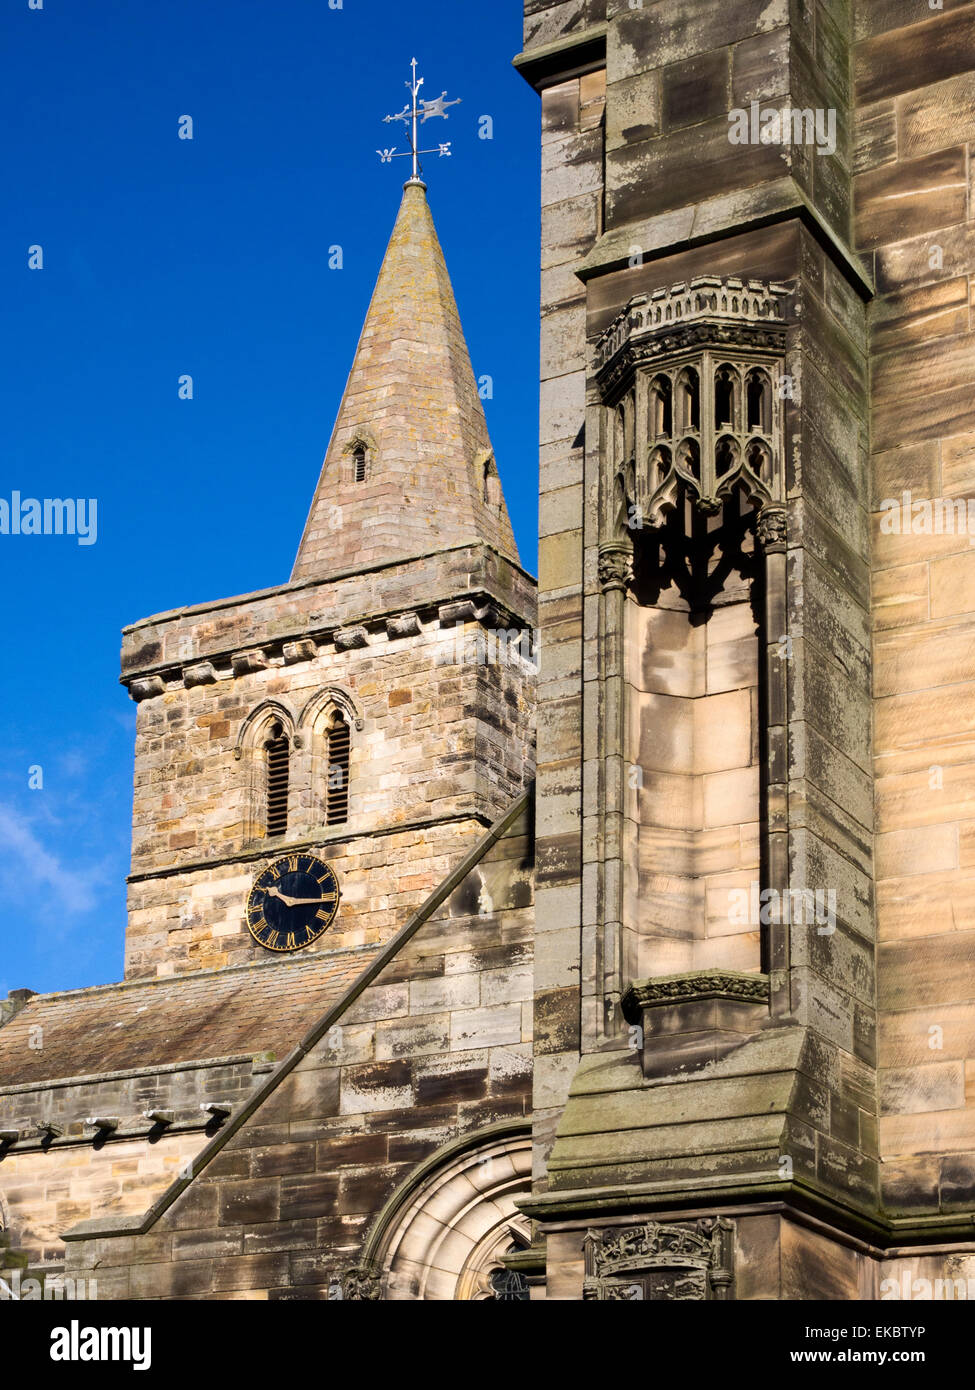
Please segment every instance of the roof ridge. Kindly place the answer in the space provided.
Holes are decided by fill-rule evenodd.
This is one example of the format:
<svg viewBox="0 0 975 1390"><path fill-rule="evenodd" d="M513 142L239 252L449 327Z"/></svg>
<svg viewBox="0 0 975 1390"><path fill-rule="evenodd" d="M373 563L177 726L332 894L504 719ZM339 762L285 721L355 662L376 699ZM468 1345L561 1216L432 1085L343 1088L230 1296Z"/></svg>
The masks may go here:
<svg viewBox="0 0 975 1390"><path fill-rule="evenodd" d="M378 948L378 943L316 951L303 958L259 960L231 966L216 967L204 970L126 980L69 990L35 993L13 1017L18 1019L27 1010L39 1003L65 999L74 1000L82 996L92 997L119 991L192 982L209 979L221 979L232 975L258 971L306 968L324 960L367 953Z"/></svg>

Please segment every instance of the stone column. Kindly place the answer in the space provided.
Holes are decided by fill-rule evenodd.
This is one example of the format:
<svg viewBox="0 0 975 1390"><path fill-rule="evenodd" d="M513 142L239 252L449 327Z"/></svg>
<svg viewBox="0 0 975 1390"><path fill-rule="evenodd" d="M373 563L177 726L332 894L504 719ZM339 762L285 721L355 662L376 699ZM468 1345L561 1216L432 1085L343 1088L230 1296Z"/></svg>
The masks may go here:
<svg viewBox="0 0 975 1390"><path fill-rule="evenodd" d="M788 745L788 686L785 663L790 659L792 638L788 631L786 548L787 544L787 515L785 507L768 505L760 511L755 530L764 555L765 723L763 772L766 826L763 853L763 887L776 891L780 903L789 886ZM789 923L772 920L763 939L763 967L770 975L770 1004L773 1013L780 1016L791 1013L789 978Z"/></svg>
<svg viewBox="0 0 975 1390"><path fill-rule="evenodd" d="M603 930L596 945L597 963L596 987L601 989L604 1008L602 1036L613 1037L620 1031L618 1005L623 986L622 979L625 786L627 773L624 756L625 722L625 613L627 589L632 579L632 543L623 539L599 546L601 726L598 735L601 763L603 863L601 918Z"/></svg>

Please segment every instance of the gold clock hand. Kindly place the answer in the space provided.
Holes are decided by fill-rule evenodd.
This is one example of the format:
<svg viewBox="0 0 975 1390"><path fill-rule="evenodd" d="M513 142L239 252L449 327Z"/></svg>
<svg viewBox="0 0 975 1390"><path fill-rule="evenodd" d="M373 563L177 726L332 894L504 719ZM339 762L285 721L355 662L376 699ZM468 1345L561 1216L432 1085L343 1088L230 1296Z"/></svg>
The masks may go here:
<svg viewBox="0 0 975 1390"><path fill-rule="evenodd" d="M292 907L298 905L310 905L314 904L321 905L334 902L335 894L317 898L296 898L286 895L274 887L268 887L267 894L277 898L287 906Z"/></svg>

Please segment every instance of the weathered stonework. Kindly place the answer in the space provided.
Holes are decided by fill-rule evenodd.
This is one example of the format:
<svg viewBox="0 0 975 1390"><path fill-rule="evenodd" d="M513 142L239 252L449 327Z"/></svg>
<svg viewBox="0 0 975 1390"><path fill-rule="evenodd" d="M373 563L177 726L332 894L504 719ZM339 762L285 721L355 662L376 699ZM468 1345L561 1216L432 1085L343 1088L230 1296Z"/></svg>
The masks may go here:
<svg viewBox="0 0 975 1390"><path fill-rule="evenodd" d="M512 1161L513 1137L528 1130L531 1075L531 873L524 867L531 848L532 819L524 798L362 976L356 994L317 1018L298 1046L197 1156L192 1181L177 1179L141 1220L83 1220L68 1233L67 1269L73 1277L98 1277L100 1296L122 1298L244 1296L292 1299L456 1298L482 1268L479 1241L453 1218L451 1252L437 1257L435 1284L419 1289L432 1270L416 1260L418 1231L409 1220L427 1183L468 1154L472 1173L489 1180L491 1221L497 1221L499 1199L510 1204L503 1248L516 1244L528 1225L514 1207L514 1197L527 1195L530 1174ZM470 1209L471 1181L463 1179L464 1207ZM444 1218L444 1196L434 1209Z"/></svg>
<svg viewBox="0 0 975 1390"><path fill-rule="evenodd" d="M222 675L218 683L188 689L175 671L165 694L138 703L132 864L126 966L128 977L217 967L262 957L241 919L249 884L262 866L293 845L314 845L340 869L344 903L328 938L337 947L381 940L393 933L471 843L533 776L531 669L509 660L477 661L478 612L503 629L530 631L534 621L532 583L522 571L485 547L464 547L438 555L161 616L126 631L123 646L123 681L135 679L147 660L167 669L171 658L188 652ZM264 841L260 728L248 722L262 709L274 713L294 739L287 836ZM327 779L323 771L323 731L329 707L344 708L352 722L348 820L338 827L324 825ZM263 660L233 674L230 644L303 630L316 630L316 640L289 637L282 646L262 645ZM474 573L480 577L468 615L441 620L439 601L470 590ZM425 598L394 630L410 593ZM349 633L369 633L369 642L346 640Z"/></svg>
<svg viewBox="0 0 975 1390"><path fill-rule="evenodd" d="M874 733L878 965L880 1138L884 1205L933 1220L971 1209L975 1155L973 999L972 830L971 658L973 630L973 557L966 499L975 494L975 341L968 303L974 241L969 177L975 76L971 40L974 9L968 3L936 13L906 6L860 7L854 61L857 169L853 190L858 244L874 271L877 289L868 320L873 393L870 511L872 542ZM937 1261L928 1261L918 1275L932 1277Z"/></svg>
<svg viewBox="0 0 975 1390"><path fill-rule="evenodd" d="M734 1297L874 1298L892 1268L921 1271L924 1260L887 1257L924 1213L943 1268L965 1255L973 1167L966 1149L965 1023L975 1001L942 919L963 934L966 536L897 536L881 530L881 503L913 486L927 497L963 496L971 361L964 277L972 267L962 157L973 90L968 3L939 13L906 3L603 3L531 1L518 65L542 100L542 351L538 905L535 996L535 1217L547 1249L548 1297L584 1297L584 1244L633 1219L677 1222L677 1205L736 1223ZM730 141L734 112L756 105L832 113L835 148ZM764 490L736 471L749 444L739 390L751 363L769 363L775 412ZM678 420L688 366L701 393ZM741 1200L767 1202L769 1217L735 1214ZM814 1236L797 1212L805 1205L829 1225ZM731 531L728 499L738 496L742 530ZM820 913L782 912L805 901Z"/></svg>
<svg viewBox="0 0 975 1390"><path fill-rule="evenodd" d="M975 585L967 493L975 484L971 294L975 0L932 8L899 0L529 0L518 68L542 95L540 594L520 567L449 281L420 182L408 183L289 584L154 617L125 630L121 676L138 706L134 840L125 984L49 997L16 990L0 1009L0 1262L98 1280L99 1298L578 1301L859 1300L966 1296L975 1273L975 985L972 944ZM268 960L243 925L243 903L255 873L299 847L329 860L343 890L335 924L296 959ZM731 140L733 122L763 106L829 116L830 145ZM271 758L288 748L287 831L270 835ZM333 738L350 770L338 820L329 793Z"/></svg>

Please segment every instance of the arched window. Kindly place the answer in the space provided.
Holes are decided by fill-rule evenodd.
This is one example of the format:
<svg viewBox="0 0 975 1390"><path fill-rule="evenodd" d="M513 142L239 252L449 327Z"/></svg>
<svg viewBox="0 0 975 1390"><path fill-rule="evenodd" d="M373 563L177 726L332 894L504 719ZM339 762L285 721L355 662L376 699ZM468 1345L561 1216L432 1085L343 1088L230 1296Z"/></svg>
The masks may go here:
<svg viewBox="0 0 975 1390"><path fill-rule="evenodd" d="M719 478L725 475L737 464L738 456L738 445L733 438L725 436L717 441L715 456L715 474Z"/></svg>
<svg viewBox="0 0 975 1390"><path fill-rule="evenodd" d="M698 375L694 368L688 367L681 372L677 383L678 428L681 433L690 430L696 431L700 429L700 401Z"/></svg>
<svg viewBox="0 0 975 1390"><path fill-rule="evenodd" d="M748 375L746 382L747 408L747 430L767 434L771 433L771 384L766 373L754 368Z"/></svg>
<svg viewBox="0 0 975 1390"><path fill-rule="evenodd" d="M344 824L348 818L350 747L351 742L350 727L343 714L336 710L330 718L327 730L327 764L326 825Z"/></svg>
<svg viewBox="0 0 975 1390"><path fill-rule="evenodd" d="M679 465L696 480L700 480L701 475L700 462L700 452L698 442L692 439L685 439L681 444L678 450L677 457Z"/></svg>
<svg viewBox="0 0 975 1390"><path fill-rule="evenodd" d="M672 389L670 380L665 376L658 376L651 385L650 398L651 438L656 439L662 437L670 437L672 430Z"/></svg>
<svg viewBox="0 0 975 1390"><path fill-rule="evenodd" d="M503 500L501 490L500 482L495 461L492 454L483 460L483 485L482 494L485 502L490 508L499 509Z"/></svg>
<svg viewBox="0 0 975 1390"><path fill-rule="evenodd" d="M526 1277L516 1271L511 1271L501 1266L494 1269L490 1274L488 1282L490 1292L484 1295L484 1300L501 1301L530 1301L530 1289ZM524 1248L513 1241L508 1253L515 1253Z"/></svg>
<svg viewBox="0 0 975 1390"><path fill-rule="evenodd" d="M625 415L624 408L621 404L616 411L614 419L614 429L613 433L615 462L617 468L621 468L625 461Z"/></svg>
<svg viewBox="0 0 975 1390"><path fill-rule="evenodd" d="M266 813L265 832L268 837L282 835L287 832L290 748L290 742L280 723L274 723L270 730L270 735L264 745L266 768Z"/></svg>
<svg viewBox="0 0 975 1390"><path fill-rule="evenodd" d="M391 1197L372 1230L363 1249L363 1261L382 1291L380 1296L389 1301L493 1301L525 1298L520 1280L507 1280L502 1273L504 1256L530 1247L532 1227L517 1205L531 1189L531 1137L512 1124L508 1132L452 1141L430 1159L421 1179L412 1173Z"/></svg>
<svg viewBox="0 0 975 1390"><path fill-rule="evenodd" d="M616 525L620 528L627 525L628 519L627 502L623 476L621 472L616 475L614 482L614 490L616 521Z"/></svg>
<svg viewBox="0 0 975 1390"><path fill-rule="evenodd" d="M354 482L359 483L364 482L366 477L366 451L364 446L358 444L353 453L354 475Z"/></svg>
<svg viewBox="0 0 975 1390"><path fill-rule="evenodd" d="M748 446L746 456L748 464L755 476L765 483L769 482L772 474L771 463L771 452L768 445L763 441L755 439L750 442Z"/></svg>
<svg viewBox="0 0 975 1390"><path fill-rule="evenodd" d="M666 446L657 446L651 451L650 458L651 487L655 488L661 484L669 473L671 465L671 452Z"/></svg>
<svg viewBox="0 0 975 1390"><path fill-rule="evenodd" d="M715 372L715 427L719 429L726 427L733 430L738 428L738 375L729 365L723 365Z"/></svg>

